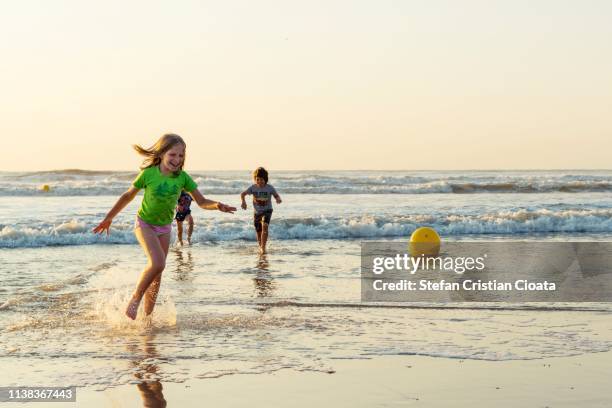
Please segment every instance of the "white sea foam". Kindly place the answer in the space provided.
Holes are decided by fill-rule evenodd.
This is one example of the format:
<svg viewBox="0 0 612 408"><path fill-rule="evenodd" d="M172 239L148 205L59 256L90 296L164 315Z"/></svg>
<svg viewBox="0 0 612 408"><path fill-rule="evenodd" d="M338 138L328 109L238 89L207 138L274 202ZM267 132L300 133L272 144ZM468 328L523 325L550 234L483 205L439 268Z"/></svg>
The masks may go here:
<svg viewBox="0 0 612 408"><path fill-rule="evenodd" d="M144 301L140 303L136 324L125 315L125 310L135 285L138 272L126 274L124 269L119 267L111 267L103 270L98 274L93 275L87 283L87 287L92 291L91 302L94 312L98 319L114 330L139 330L152 324L156 327L171 327L176 325L176 308L172 299L166 295L160 295L153 313L150 317L146 316L143 310Z"/></svg>
<svg viewBox="0 0 612 408"><path fill-rule="evenodd" d="M276 240L299 239L303 240L316 239L363 239L393 237L407 237L418 227L424 225L433 226L441 235L504 234L508 235L534 233L612 233L612 209L576 209L558 210L542 209L534 210L520 209L513 211L503 211L478 215L460 214L368 215L342 216L278 217L271 225L271 234ZM53 226L31 224L27 226L5 226L0 229L0 248L36 247L54 245L125 244L132 244L136 243L131 224L117 224L109 237L96 235L90 232L97 220L79 221L73 220ZM236 218L226 218L216 222L209 222L197 227L194 234L194 241L223 241L240 239L254 240L252 223Z"/></svg>

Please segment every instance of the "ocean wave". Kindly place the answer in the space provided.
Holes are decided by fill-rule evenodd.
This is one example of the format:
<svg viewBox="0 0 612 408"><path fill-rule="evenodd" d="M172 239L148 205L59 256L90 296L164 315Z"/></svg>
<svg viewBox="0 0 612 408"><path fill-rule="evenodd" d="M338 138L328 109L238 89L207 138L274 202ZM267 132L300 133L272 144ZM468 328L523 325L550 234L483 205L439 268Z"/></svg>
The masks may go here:
<svg viewBox="0 0 612 408"><path fill-rule="evenodd" d="M526 193L555 193L612 192L612 173L604 171L576 173L556 172L533 172L529 173L513 172L427 172L352 172L276 172L270 181L281 193L288 194L433 194ZM125 191L136 176L136 172L91 171L73 169L59 171L24 173L0 173L0 196L74 196L117 195ZM251 184L249 172L191 172L201 191L207 194L238 194Z"/></svg>
<svg viewBox="0 0 612 408"><path fill-rule="evenodd" d="M612 209L579 209L551 210L547 209L531 210L519 210L473 215L456 214L442 215L419 214L405 215L318 216L312 217L276 218L272 224L270 232L273 239L284 240L299 239L303 240L322 239L364 239L409 237L416 228L425 225L433 227L443 236L484 235L488 234L507 235L548 233L563 234L588 233L612 233ZM72 220L55 225L36 225L18 226L0 225L0 248L38 247L60 245L123 244L136 244L131 223L114 223L110 236L98 236L90 232L96 223L92 221ZM251 222L234 218L217 220L199 224L193 236L194 242L245 240L255 240Z"/></svg>

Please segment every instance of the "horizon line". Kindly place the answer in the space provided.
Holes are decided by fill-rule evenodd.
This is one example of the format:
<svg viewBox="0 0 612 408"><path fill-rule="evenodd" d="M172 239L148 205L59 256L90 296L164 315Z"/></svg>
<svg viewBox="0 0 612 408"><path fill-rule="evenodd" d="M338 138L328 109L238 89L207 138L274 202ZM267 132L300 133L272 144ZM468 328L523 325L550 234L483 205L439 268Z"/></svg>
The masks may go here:
<svg viewBox="0 0 612 408"><path fill-rule="evenodd" d="M273 171L286 172L353 172L357 171L376 172L424 172L428 171L449 172L458 172L499 171L503 172L518 171L612 171L612 168L473 168L469 169L273 169ZM0 170L0 173L34 173L57 172L67 172L74 171L89 172L93 173L98 172L136 172L141 169L112 169L98 170L78 168L65 168L61 169L35 170ZM253 170L245 169L205 169L195 170L191 169L184 171L195 172L250 172Z"/></svg>

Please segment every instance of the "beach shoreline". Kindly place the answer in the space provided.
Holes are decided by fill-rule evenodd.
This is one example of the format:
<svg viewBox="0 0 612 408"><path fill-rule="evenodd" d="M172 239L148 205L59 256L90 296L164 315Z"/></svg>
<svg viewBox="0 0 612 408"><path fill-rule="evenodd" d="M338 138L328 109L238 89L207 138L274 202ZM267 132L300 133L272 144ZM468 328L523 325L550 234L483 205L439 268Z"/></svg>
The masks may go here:
<svg viewBox="0 0 612 408"><path fill-rule="evenodd" d="M612 351L564 357L527 360L490 361L441 358L425 356L382 356L366 359L333 360L330 364L334 373L308 372L286 369L264 374L237 374L203 379L193 378L182 383L164 383L154 382L124 385L97 392L93 387L77 388L77 406L100 407L164 406L163 401L169 406L193 407L207 405L216 407L275 406L309 407L316 406L352 407L399 406L432 407L472 407L485 406L508 407L606 407L612 404L607 382L612 376ZM73 403L55 403L54 407L73 406ZM34 403L19 406L41 406Z"/></svg>

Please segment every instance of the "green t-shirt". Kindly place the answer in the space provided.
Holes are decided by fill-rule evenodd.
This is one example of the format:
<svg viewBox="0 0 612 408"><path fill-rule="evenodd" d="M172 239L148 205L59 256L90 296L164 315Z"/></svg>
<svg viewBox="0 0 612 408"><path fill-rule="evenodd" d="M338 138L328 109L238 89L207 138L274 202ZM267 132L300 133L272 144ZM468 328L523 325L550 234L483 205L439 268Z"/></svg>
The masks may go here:
<svg viewBox="0 0 612 408"><path fill-rule="evenodd" d="M138 214L141 219L152 225L166 225L172 223L175 208L180 194L183 189L188 192L195 190L197 186L193 180L185 171L181 171L180 175L176 176L172 174L168 175L163 175L158 166L155 166L144 169L131 184L138 189L145 189L144 196Z"/></svg>

